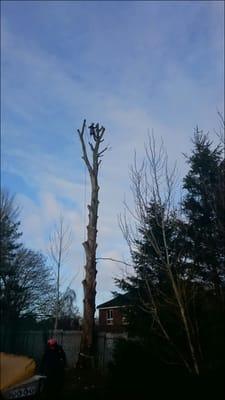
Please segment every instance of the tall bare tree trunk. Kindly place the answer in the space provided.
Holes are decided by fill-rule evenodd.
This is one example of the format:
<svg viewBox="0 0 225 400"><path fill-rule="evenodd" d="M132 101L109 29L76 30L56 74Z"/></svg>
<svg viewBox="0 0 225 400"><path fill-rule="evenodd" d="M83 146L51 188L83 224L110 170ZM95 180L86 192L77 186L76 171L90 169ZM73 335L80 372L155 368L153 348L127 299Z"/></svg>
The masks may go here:
<svg viewBox="0 0 225 400"><path fill-rule="evenodd" d="M99 190L98 177L99 166L101 162L101 157L107 149L107 147L100 151L100 144L104 141L103 136L105 131L104 127L99 128L99 124L89 126L90 132L90 136L92 140L89 144L92 155L92 159L90 162L87 152L86 145L84 139L84 135L86 124L86 120L83 121L82 131L78 130L79 135L82 147L83 156L82 157L87 167L89 173L91 185L91 201L89 206L88 204L88 212L87 239L83 244L86 256L85 273L85 277L83 281L84 297L83 319L81 343L79 360L78 361L78 367L91 366L94 354L94 319L95 309L96 287L96 273L97 275L96 262L97 234L98 204L99 206L98 194Z"/></svg>

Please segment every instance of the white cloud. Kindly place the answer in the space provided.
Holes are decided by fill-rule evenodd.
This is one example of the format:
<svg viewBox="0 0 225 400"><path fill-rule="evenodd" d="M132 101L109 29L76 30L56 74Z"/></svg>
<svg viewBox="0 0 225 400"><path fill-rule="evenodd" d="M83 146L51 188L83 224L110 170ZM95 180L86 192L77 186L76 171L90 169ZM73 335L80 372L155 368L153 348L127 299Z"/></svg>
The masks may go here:
<svg viewBox="0 0 225 400"><path fill-rule="evenodd" d="M47 45L41 47L33 38L23 38L21 34L13 33L9 20L3 19L3 92L4 110L9 117L4 122L3 140L5 157L3 167L9 172L22 178L35 193L34 198L25 193L19 193L18 200L23 207L22 218L25 241L28 245L46 251L48 235L60 212L71 225L74 233L74 246L68 266L68 270L72 277L77 269L81 269L74 285L82 298L81 282L84 259L82 244L84 237L87 211L85 205L84 168L79 140L73 131L81 125L83 117L87 116L89 121L99 121L107 128L105 144L110 144L112 150L105 153L100 174L100 192L98 254L120 259L128 257L128 250L118 226L117 218L123 207L122 203L125 195L129 198L129 166L133 160L134 148L142 158L148 130L153 128L157 138L162 136L167 147L169 158L173 161L178 158L179 174L183 175L186 168L181 152L188 152L191 146L190 137L197 122L201 128L212 131L216 118L216 108L223 109L223 95L216 80L198 82L187 69L187 62L196 62L198 54L191 52L192 46L188 47L185 62L173 58L169 40L175 34L171 29L172 22L179 29L180 35L177 45L185 45L193 20L202 8L198 3L198 13L190 17L187 25L173 15L172 20L161 19L159 8L151 16L152 24L148 24L149 4L141 26L130 23L119 30L111 32L112 26L105 22L106 35L96 29L85 38L86 45L77 56L58 57L56 53L47 51ZM107 296L113 287L113 277L120 272L120 265L109 261L99 263L98 285L99 299ZM218 57L215 61L215 69L220 68L221 48L218 44L221 34L218 30L210 36L210 46L217 49ZM66 18L66 35L70 37L73 18L63 11L62 18ZM54 14L63 25L59 9L54 9ZM89 179L87 174L86 200L89 200ZM143 2L140 7L132 6L141 15L144 9ZM95 26L97 15L88 19ZM135 24L137 15L133 13L131 18ZM216 22L213 16L211 31ZM200 66L204 71L208 66Z"/></svg>

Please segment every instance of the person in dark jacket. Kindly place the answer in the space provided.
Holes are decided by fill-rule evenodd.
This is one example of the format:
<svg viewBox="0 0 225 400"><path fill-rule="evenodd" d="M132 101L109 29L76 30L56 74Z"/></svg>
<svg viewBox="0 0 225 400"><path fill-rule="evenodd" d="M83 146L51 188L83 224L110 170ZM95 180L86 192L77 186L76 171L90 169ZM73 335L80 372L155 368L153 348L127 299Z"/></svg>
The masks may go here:
<svg viewBox="0 0 225 400"><path fill-rule="evenodd" d="M57 343L56 339L52 338L48 340L47 345L42 361L41 370L47 376L46 383L46 389L47 393L51 394L55 393L59 394L63 388L65 368L66 364L66 358L65 353L62 347Z"/></svg>

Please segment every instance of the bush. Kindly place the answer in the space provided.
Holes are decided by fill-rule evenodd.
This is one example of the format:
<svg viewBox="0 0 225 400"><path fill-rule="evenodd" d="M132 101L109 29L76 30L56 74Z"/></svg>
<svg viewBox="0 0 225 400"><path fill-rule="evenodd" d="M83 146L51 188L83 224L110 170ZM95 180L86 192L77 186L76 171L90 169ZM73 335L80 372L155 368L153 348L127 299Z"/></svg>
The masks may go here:
<svg viewBox="0 0 225 400"><path fill-rule="evenodd" d="M222 375L213 376L213 375L197 378L192 376L188 376L185 370L179 366L165 364L164 360L160 360L156 358L155 352L150 343L142 342L135 340L128 340L120 339L115 346L113 362L109 366L109 392L114 396L123 395L123 398L133 398L134 395L138 395L140 399L148 399L154 395L156 399L167 398L179 399L201 398L208 399L215 398L218 400L224 398L224 389Z"/></svg>

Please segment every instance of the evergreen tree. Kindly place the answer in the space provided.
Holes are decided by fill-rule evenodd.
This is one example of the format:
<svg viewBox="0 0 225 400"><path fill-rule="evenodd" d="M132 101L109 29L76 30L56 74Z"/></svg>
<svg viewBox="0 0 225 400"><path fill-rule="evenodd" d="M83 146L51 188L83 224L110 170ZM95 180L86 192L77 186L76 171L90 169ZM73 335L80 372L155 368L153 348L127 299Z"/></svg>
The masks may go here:
<svg viewBox="0 0 225 400"><path fill-rule="evenodd" d="M142 176L145 184L147 175L135 170L132 182L134 186L136 213L136 232L125 222L122 226L124 235L128 242L134 266L134 273L121 280L117 280L118 286L129 294L131 305L126 314L131 332L144 339L151 354L156 360L183 365L188 371L197 375L221 372L224 365L224 321L221 317L221 297L225 285L224 264L224 221L225 217L224 198L224 162L220 147L213 147L207 136L197 130L194 137L194 149L188 160L190 169L184 180L185 194L181 217L170 202L163 201L159 188L160 178L164 175L161 168L158 177L155 171L160 159L151 151L148 159L156 184L150 192L151 196L145 196L150 193L142 183ZM152 188L148 183L147 189Z"/></svg>
<svg viewBox="0 0 225 400"><path fill-rule="evenodd" d="M214 147L208 136L199 131L197 127L193 141L194 147L191 156L186 159L190 167L189 171L184 179L184 188L186 192L183 203L183 207L187 220L188 229L187 233L188 239L187 243L189 257L192 262L192 275L195 280L202 281L210 287L212 283L217 296L221 296L222 288L225 284L224 265L224 224L224 201L223 197L224 193L224 162L222 159L222 150L218 147Z"/></svg>
<svg viewBox="0 0 225 400"><path fill-rule="evenodd" d="M166 317L163 322L167 328L172 315L176 306L171 286L171 282L168 276L168 269L166 263L166 252L168 252L172 270L177 279L181 278L185 273L185 263L182 262L183 256L182 248L184 250L183 241L184 227L183 223L178 217L176 212L172 211L168 214L160 204L150 201L146 209L146 213L143 220L137 228L138 237L133 240L131 248L131 255L134 269L134 273L128 275L123 279L117 279L115 280L119 288L127 292L131 306L125 309L125 314L126 318L129 323L129 331L131 335L138 335L148 341L150 337L156 335L155 339L157 343L156 337L161 335L159 324L162 318ZM163 233L165 233L167 245L164 244ZM170 301L171 307L168 307L167 301ZM162 231L162 221L163 220L164 228ZM172 316L174 326L176 324ZM163 346L161 342L160 346Z"/></svg>
<svg viewBox="0 0 225 400"><path fill-rule="evenodd" d="M146 147L146 157L139 168L135 160L131 171L132 189L135 205L133 214L135 218L135 235L125 219L123 232L128 241L134 263L135 276L129 278L131 285L136 284L139 297L139 307L148 315L151 322L151 329L149 329L149 336L153 333L153 328L156 335L163 340L168 354L164 358L171 362L177 362L184 366L189 372L199 375L201 365L198 342L198 329L196 318L192 312L196 291L188 279L187 269L188 261L186 254L186 225L180 218L174 202L175 188L175 169L169 170L168 165L168 160L165 148L162 143L157 151L154 136L149 136L149 141ZM140 243L137 242L138 232L140 237Z"/></svg>
<svg viewBox="0 0 225 400"><path fill-rule="evenodd" d="M131 248L131 256L133 261L134 273L121 280L115 280L121 289L129 292L134 302L140 305L139 310L145 311L151 314L150 309L152 308L152 296L156 297L159 302L162 293L166 296L171 296L171 283L168 277L168 269L166 265L166 258L168 257L170 262L171 270L177 280L185 276L186 272L185 253L185 237L186 227L184 223L178 216L175 210L167 213L162 205L152 201L146 208L146 214L143 220L137 228L138 237L134 239ZM135 320L130 312L129 318L132 325ZM164 233L166 237L166 247L164 241ZM162 229L162 222L165 227ZM151 290L151 296L148 295Z"/></svg>

